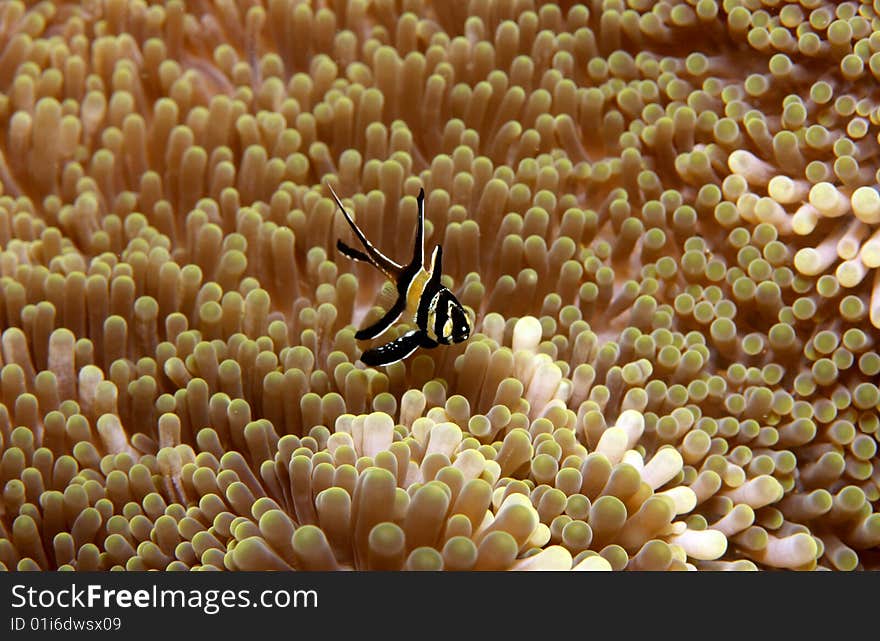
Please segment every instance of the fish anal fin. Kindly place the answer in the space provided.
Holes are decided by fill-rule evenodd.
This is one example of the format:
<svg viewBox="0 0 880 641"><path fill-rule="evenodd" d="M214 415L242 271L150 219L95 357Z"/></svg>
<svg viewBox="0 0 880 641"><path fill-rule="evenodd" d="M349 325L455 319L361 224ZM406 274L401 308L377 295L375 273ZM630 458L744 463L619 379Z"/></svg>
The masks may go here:
<svg viewBox="0 0 880 641"><path fill-rule="evenodd" d="M373 367L388 365L404 359L413 353L422 343L421 331L416 330L412 330L390 342L375 348L370 349L366 351L361 355L360 360L367 365Z"/></svg>

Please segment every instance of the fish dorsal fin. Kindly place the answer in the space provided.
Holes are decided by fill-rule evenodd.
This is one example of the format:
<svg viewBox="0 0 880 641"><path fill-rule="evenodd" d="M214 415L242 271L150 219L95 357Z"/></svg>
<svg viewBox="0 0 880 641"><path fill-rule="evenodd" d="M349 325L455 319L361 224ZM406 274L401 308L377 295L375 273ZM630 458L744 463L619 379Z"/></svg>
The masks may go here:
<svg viewBox="0 0 880 641"><path fill-rule="evenodd" d="M417 215L416 230L414 244L413 256L409 267L415 266L422 267L424 262L424 230L425 208L425 193L423 187L419 192L417 199Z"/></svg>
<svg viewBox="0 0 880 641"><path fill-rule="evenodd" d="M429 285L434 288L440 287L442 275L442 246L438 244L435 247L432 254L431 263L431 274L429 282Z"/></svg>
<svg viewBox="0 0 880 641"><path fill-rule="evenodd" d="M360 252L339 241L337 246L342 253L355 260L362 260L366 259L372 264L382 271L390 278L397 278L402 270L402 266L393 261L372 245L363 232L346 209L338 196L329 183L325 183L338 207L352 231L363 247L366 253Z"/></svg>

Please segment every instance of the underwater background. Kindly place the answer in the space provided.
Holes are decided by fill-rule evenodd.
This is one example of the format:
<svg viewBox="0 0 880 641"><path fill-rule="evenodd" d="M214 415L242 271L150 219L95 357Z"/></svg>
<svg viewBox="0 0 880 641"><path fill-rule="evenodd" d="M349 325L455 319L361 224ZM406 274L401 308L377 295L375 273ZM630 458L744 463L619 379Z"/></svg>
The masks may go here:
<svg viewBox="0 0 880 641"><path fill-rule="evenodd" d="M880 120L880 3L764 0L614 0L550 3L533 0L281 0L20 2L0 3L0 567L8 570L371 569L847 570L880 568L880 209L878 139ZM401 262L412 253L419 188L426 191L426 246L443 245L443 279L473 321L469 341L425 350L387 367L364 367L355 331L382 316L383 275L338 253L335 241L353 239L327 188L331 185L376 247ZM401 323L384 340L408 331Z"/></svg>

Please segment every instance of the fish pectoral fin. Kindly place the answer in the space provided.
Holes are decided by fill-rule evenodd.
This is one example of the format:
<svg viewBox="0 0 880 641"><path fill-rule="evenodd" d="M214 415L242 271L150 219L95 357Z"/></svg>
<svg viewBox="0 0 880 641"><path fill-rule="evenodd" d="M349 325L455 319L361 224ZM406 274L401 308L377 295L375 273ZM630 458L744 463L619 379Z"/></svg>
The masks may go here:
<svg viewBox="0 0 880 641"><path fill-rule="evenodd" d="M400 294L395 283L391 281L386 281L382 287L374 302L374 306L378 306L384 309L389 309L397 302L400 297Z"/></svg>
<svg viewBox="0 0 880 641"><path fill-rule="evenodd" d="M403 297L398 297L394 304L389 308L381 318L371 325L365 328L358 330L355 334L356 339L361 340L365 340L374 338L378 336L388 329L400 316L405 308L406 302Z"/></svg>
<svg viewBox="0 0 880 641"><path fill-rule="evenodd" d="M421 330L411 330L398 338L388 343L378 347L367 350L361 355L360 360L367 365L373 367L384 365L389 365L404 359L413 353L423 343Z"/></svg>

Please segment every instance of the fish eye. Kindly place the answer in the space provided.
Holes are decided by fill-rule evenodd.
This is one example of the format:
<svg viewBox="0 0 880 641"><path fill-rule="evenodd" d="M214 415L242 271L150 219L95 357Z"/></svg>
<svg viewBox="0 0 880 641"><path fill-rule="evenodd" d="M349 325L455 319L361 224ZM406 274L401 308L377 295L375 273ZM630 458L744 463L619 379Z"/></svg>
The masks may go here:
<svg viewBox="0 0 880 641"><path fill-rule="evenodd" d="M470 326L466 315L460 305L452 308L453 334L453 340L456 342L462 342L468 339L470 331Z"/></svg>

